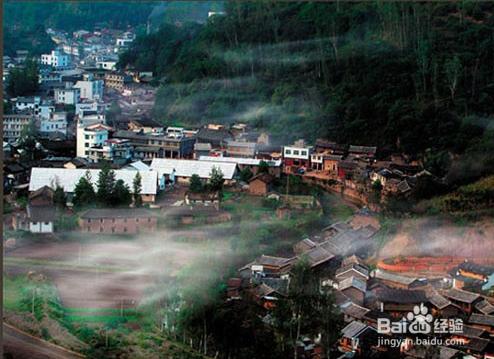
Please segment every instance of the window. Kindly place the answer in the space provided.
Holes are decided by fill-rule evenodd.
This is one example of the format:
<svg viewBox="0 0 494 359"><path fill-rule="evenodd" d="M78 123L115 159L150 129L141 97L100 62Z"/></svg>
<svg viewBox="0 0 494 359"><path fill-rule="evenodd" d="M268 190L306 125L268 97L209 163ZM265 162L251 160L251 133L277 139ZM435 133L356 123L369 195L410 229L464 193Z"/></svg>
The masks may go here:
<svg viewBox="0 0 494 359"><path fill-rule="evenodd" d="M101 223L103 223L103 219L101 217L100 222Z"/></svg>
<svg viewBox="0 0 494 359"><path fill-rule="evenodd" d="M103 228L101 226L99 230L101 234L102 231L103 233Z"/></svg>
<svg viewBox="0 0 494 359"><path fill-rule="evenodd" d="M287 149L286 148L285 153L289 155L290 153L291 155L291 150Z"/></svg>
<svg viewBox="0 0 494 359"><path fill-rule="evenodd" d="M44 222L45 225L49 225L49 222Z"/></svg>
<svg viewBox="0 0 494 359"><path fill-rule="evenodd" d="M90 223L91 223L91 219L88 219L87 222Z"/></svg>
<svg viewBox="0 0 494 359"><path fill-rule="evenodd" d="M151 221L151 218L148 218L148 223L152 222Z"/></svg>
<svg viewBox="0 0 494 359"><path fill-rule="evenodd" d="M307 155L307 151L303 150L305 151L301 151L301 155L306 156Z"/></svg>
<svg viewBox="0 0 494 359"><path fill-rule="evenodd" d="M294 150L293 153L295 155L299 155L299 151L298 150Z"/></svg>
<svg viewBox="0 0 494 359"><path fill-rule="evenodd" d="M127 227L124 227L124 233L127 233Z"/></svg>
<svg viewBox="0 0 494 359"><path fill-rule="evenodd" d="M139 221L139 218L136 218L136 223L140 222Z"/></svg>

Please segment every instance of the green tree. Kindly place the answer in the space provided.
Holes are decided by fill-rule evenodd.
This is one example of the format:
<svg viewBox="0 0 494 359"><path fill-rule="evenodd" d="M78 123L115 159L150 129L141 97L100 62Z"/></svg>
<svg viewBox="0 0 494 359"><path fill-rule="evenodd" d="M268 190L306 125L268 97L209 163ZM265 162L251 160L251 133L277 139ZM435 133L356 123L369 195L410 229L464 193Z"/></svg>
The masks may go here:
<svg viewBox="0 0 494 359"><path fill-rule="evenodd" d="M269 166L267 162L263 161L262 160L259 164L258 169L258 174L263 173L269 173Z"/></svg>
<svg viewBox="0 0 494 359"><path fill-rule="evenodd" d="M337 337L341 323L341 318L334 308L334 302L331 292L325 292L321 291L319 278L313 271L306 259L303 258L293 266L291 273L289 292L287 298L279 301L273 313L274 324L282 343L287 343L292 347L294 359L298 357L297 348L297 342L304 336L314 337L321 334L325 348L328 353Z"/></svg>
<svg viewBox="0 0 494 359"><path fill-rule="evenodd" d="M91 176L89 171L86 171L85 175L81 177L75 187L74 192L74 197L73 202L76 207L81 208L88 206L93 205L95 201L95 193L94 188L92 184Z"/></svg>
<svg viewBox="0 0 494 359"><path fill-rule="evenodd" d="M253 176L253 174L249 167L246 167L240 171L240 179L244 182L248 182Z"/></svg>
<svg viewBox="0 0 494 359"><path fill-rule="evenodd" d="M190 179L189 189L191 192L198 193L203 191L203 185L200 178L197 174L193 174Z"/></svg>
<svg viewBox="0 0 494 359"><path fill-rule="evenodd" d="M105 204L109 206L129 206L132 202L132 196L128 187L122 179L118 179L115 184L113 190L110 195L111 200Z"/></svg>
<svg viewBox="0 0 494 359"><path fill-rule="evenodd" d="M115 187L115 172L110 168L109 164L105 163L99 173L98 177L96 198L98 203L103 206L111 205L114 199L113 195Z"/></svg>
<svg viewBox="0 0 494 359"><path fill-rule="evenodd" d="M7 80L7 85L6 89L8 94L13 97L32 95L37 91L39 85L38 70L37 62L33 59L28 59L25 63L23 68L15 68L11 71L9 76Z"/></svg>
<svg viewBox="0 0 494 359"><path fill-rule="evenodd" d="M133 180L133 194L134 206L137 207L142 207L142 198L141 194L142 190L142 180L141 176L139 172L137 172L136 175Z"/></svg>
<svg viewBox="0 0 494 359"><path fill-rule="evenodd" d="M222 172L220 168L213 166L210 174L209 185L210 190L215 191L222 191L224 183L224 177Z"/></svg>
<svg viewBox="0 0 494 359"><path fill-rule="evenodd" d="M53 201L55 206L60 209L64 209L66 205L66 201L67 199L64 190L64 188L58 184L57 183L54 193Z"/></svg>

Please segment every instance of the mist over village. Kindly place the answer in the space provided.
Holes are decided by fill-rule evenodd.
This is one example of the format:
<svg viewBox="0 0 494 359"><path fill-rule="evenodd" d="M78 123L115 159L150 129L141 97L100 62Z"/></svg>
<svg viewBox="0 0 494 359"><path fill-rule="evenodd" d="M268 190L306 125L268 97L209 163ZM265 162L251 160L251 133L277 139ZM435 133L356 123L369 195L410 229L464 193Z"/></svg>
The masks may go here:
<svg viewBox="0 0 494 359"><path fill-rule="evenodd" d="M324 359L334 358L494 359L494 3L473 1L443 2L356 2L208 1L44 2L4 0L3 7L3 358Z"/></svg>

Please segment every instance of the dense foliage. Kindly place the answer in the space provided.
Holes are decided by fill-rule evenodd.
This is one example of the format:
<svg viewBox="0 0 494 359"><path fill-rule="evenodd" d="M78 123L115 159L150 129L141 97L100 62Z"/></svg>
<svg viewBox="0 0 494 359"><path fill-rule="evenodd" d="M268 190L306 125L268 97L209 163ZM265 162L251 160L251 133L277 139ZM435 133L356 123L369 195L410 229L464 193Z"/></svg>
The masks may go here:
<svg viewBox="0 0 494 359"><path fill-rule="evenodd" d="M494 59L494 5L490 3L459 2L455 3L388 3L376 2L354 3L286 3L264 2L229 2L225 4L226 16L214 16L204 25L188 25L178 29L169 24L152 36L139 38L132 49L121 57L120 67L131 66L154 71L165 81L156 99L155 114L160 120L188 124L216 121L220 122L247 121L269 130L277 137L286 141L300 136L312 141L318 136L346 143L377 145L382 149L424 155L428 149L438 175L448 173L450 154L472 150L477 153L493 148L492 141L483 139L492 136L492 121L490 117L494 92L494 69L490 65ZM479 142L483 143L483 151L478 151ZM491 169L489 164L481 161L482 166Z"/></svg>
<svg viewBox="0 0 494 359"><path fill-rule="evenodd" d="M7 85L6 89L8 94L13 97L22 96L33 95L36 91L39 85L38 80L38 68L37 64L34 59L30 59L25 61L24 67L20 68L20 67L12 69L9 76L7 81Z"/></svg>

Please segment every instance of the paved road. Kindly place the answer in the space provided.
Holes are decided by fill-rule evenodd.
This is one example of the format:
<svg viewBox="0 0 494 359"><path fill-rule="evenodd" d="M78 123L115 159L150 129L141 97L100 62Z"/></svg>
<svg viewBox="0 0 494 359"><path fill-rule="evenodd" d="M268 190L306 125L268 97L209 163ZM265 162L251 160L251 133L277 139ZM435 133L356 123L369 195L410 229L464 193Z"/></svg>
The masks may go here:
<svg viewBox="0 0 494 359"><path fill-rule="evenodd" d="M3 324L3 345L4 355L9 353L13 359L79 359L83 357L62 349L62 348L50 344L43 340L31 336L19 331L8 325Z"/></svg>

